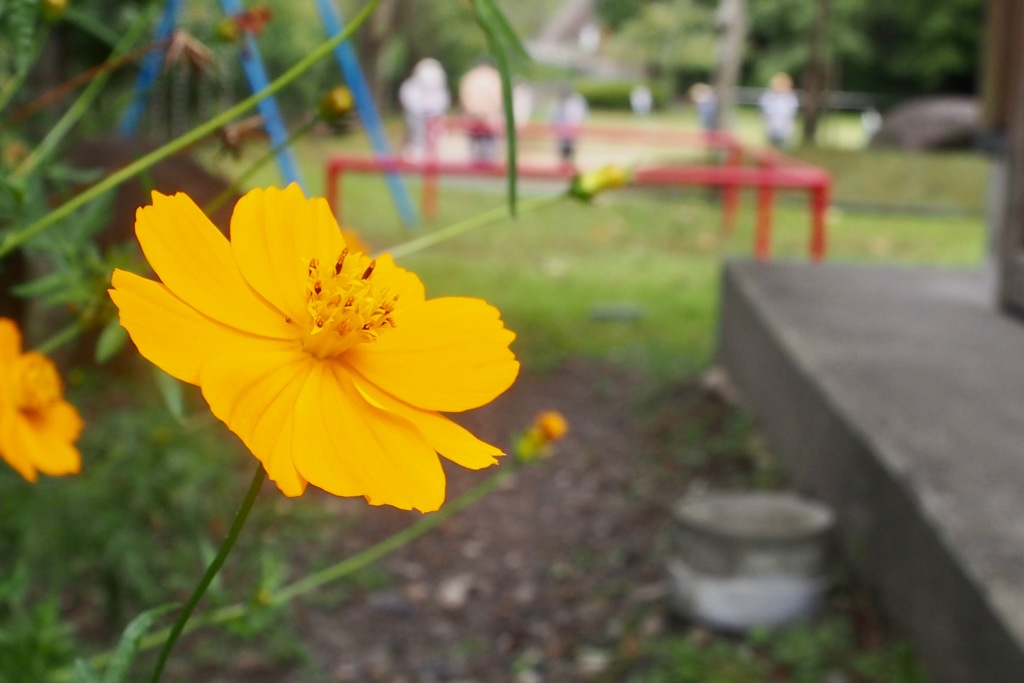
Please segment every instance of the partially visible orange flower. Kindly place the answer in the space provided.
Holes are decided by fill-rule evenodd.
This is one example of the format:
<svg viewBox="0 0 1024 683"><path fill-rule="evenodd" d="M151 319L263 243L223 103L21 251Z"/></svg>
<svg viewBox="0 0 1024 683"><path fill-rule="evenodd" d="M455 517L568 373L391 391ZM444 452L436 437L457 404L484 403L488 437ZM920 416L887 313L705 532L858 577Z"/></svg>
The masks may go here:
<svg viewBox="0 0 1024 683"><path fill-rule="evenodd" d="M551 444L565 437L569 429L569 424L565 417L558 411L550 410L539 413L532 424L516 441L516 454L521 461L529 462L544 457L548 457L551 453Z"/></svg>
<svg viewBox="0 0 1024 683"><path fill-rule="evenodd" d="M339 496L363 496L372 504L430 511L441 507L446 482L437 454L473 470L493 465L501 450L481 441L437 411L458 412L488 403L512 384L520 367L508 347L515 335L503 327L498 310L478 299L448 297L426 300L422 282L386 255L373 259L348 247L325 200L307 200L295 184L283 189L253 190L240 199L232 215L230 243L185 194L153 195L153 204L137 211L136 232L145 255L162 284L117 269L110 292L124 326L143 356L180 380L199 385L214 414L242 439L286 496L301 495L309 483Z"/></svg>
<svg viewBox="0 0 1024 683"><path fill-rule="evenodd" d="M21 335L16 324L8 319L0 317L0 456L28 481L36 482L39 472L55 476L80 472L81 461L80 454L73 444L82 430L83 423L76 409L63 399L61 382L57 371L51 360L41 354L33 352L23 353Z"/></svg>
<svg viewBox="0 0 1024 683"><path fill-rule="evenodd" d="M558 411L551 410L540 413L535 420L535 426L547 442L555 441L564 438L568 431L569 426L565 417Z"/></svg>

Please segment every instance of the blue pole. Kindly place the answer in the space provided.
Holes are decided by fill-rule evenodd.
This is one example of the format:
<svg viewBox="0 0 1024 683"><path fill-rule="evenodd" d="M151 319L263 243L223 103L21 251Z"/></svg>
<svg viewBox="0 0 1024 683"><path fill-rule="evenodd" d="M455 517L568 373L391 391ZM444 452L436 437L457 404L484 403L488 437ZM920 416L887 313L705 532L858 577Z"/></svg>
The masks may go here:
<svg viewBox="0 0 1024 683"><path fill-rule="evenodd" d="M122 137L131 137L137 130L143 113L145 109L149 93L159 73L166 51L159 49L154 49L146 55L136 81L134 98L123 115L118 127L118 134ZM164 13L155 33L154 40L159 43L166 41L170 38L176 25L181 6L180 0L167 0Z"/></svg>
<svg viewBox="0 0 1024 683"><path fill-rule="evenodd" d="M381 123L380 117L350 41L345 41L337 46L334 52L347 84L353 95L359 117L369 136L373 150L379 156L390 156L392 153ZM387 173L386 180L394 203L404 224L409 228L417 224L418 218L402 179L397 173ZM318 9L329 37L334 37L345 29L339 13L331 0L317 0Z"/></svg>
<svg viewBox="0 0 1024 683"><path fill-rule="evenodd" d="M277 149L276 158L284 183L296 182L303 187L301 178L290 147L287 143L288 135L279 111L276 98L272 95L260 101L257 106L270 140L272 147ZM249 31L243 31L244 41L240 51L240 59L249 84L254 93L264 89L269 83L256 42ZM234 16L244 11L240 0L220 0L226 14Z"/></svg>

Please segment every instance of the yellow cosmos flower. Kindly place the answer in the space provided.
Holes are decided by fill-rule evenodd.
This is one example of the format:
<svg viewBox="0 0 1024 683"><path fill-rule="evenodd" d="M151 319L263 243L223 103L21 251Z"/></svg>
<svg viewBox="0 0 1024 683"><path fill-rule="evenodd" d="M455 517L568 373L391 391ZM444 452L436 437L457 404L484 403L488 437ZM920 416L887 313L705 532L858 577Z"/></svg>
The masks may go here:
<svg viewBox="0 0 1024 683"><path fill-rule="evenodd" d="M80 454L73 444L82 430L83 423L76 409L62 398L62 387L58 373L52 361L36 352L23 353L21 336L15 322L0 317L0 455L29 482L36 482L39 472L55 476L80 472L81 461Z"/></svg>
<svg viewBox="0 0 1024 683"><path fill-rule="evenodd" d="M253 190L240 199L232 214L229 243L186 195L153 195L153 204L137 212L136 232L146 258L162 284L120 270L114 272L110 293L124 326L143 356L180 380L198 385L213 411L250 449L286 496L299 496L309 483L339 496L363 496L371 503L432 512L441 506L446 482L437 454L472 470L493 465L502 451L476 438L437 411L458 412L488 403L512 384L520 367L508 347L515 335L503 327L497 310L479 299L449 297L427 300L420 280L385 255L375 259L347 248L337 223L324 199L307 200L295 184L283 189Z"/></svg>

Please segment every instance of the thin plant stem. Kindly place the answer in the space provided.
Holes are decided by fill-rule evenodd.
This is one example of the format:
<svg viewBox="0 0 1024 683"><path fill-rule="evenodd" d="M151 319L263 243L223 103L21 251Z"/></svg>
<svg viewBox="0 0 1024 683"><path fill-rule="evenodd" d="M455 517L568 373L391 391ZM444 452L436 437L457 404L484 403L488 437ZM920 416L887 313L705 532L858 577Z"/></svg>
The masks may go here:
<svg viewBox="0 0 1024 683"><path fill-rule="evenodd" d="M26 119L37 111L53 104L83 84L95 79L98 75L114 71L134 62L140 57L151 51L166 47L169 41L155 41L147 44L119 56L112 52L111 56L105 61L98 65L76 75L44 93L31 102L13 112L5 123L6 126L14 126Z"/></svg>
<svg viewBox="0 0 1024 683"><path fill-rule="evenodd" d="M511 72L505 48L490 22L483 16L486 11L482 0L473 0L473 7L478 24L485 34L490 50L500 74L506 141L506 151L508 163L507 185L508 199L508 212L515 217L518 212L518 194L517 131L514 116L511 77Z"/></svg>
<svg viewBox="0 0 1024 683"><path fill-rule="evenodd" d="M269 597L268 603L272 605L280 605L329 583L333 582L375 562L390 553L406 545L451 517L458 512L487 495L509 476L515 468L511 466L506 466L484 481L465 492L435 513L420 519L407 527L351 557L286 586Z"/></svg>
<svg viewBox="0 0 1024 683"><path fill-rule="evenodd" d="M319 119L312 116L308 121L294 131L283 141L275 146L271 147L251 163L247 169L237 177L221 192L203 207L203 211L208 215L212 214L231 198L233 194L237 193L240 187L280 151L294 143L310 131Z"/></svg>
<svg viewBox="0 0 1024 683"><path fill-rule="evenodd" d="M36 346L34 350L40 354L49 355L55 350L69 343L77 337L83 331L83 324L79 321L75 321L52 335Z"/></svg>
<svg viewBox="0 0 1024 683"><path fill-rule="evenodd" d="M370 15L381 0L370 0L347 25L344 31L322 43L266 87L206 122L106 177L31 224L20 230L9 232L0 243L0 257L4 256L74 212L82 206L162 160L198 141L247 111L263 100L291 83L318 61L329 54L335 47L351 37Z"/></svg>
<svg viewBox="0 0 1024 683"><path fill-rule="evenodd" d="M391 248L384 250L395 259L410 255L481 227L500 221L509 217L508 206L502 206L481 213L461 221L449 225L436 231L408 241ZM558 195L519 201L518 216L552 206L566 199L569 195L563 193Z"/></svg>
<svg viewBox="0 0 1024 683"><path fill-rule="evenodd" d="M423 517L407 527L350 557L281 588L263 601L264 605L279 606L325 585L339 580L381 559L418 538L484 497L495 489L519 468L519 462L511 459L492 475L445 504L439 511ZM215 609L190 620L182 632L188 633L203 627L224 624L244 617L252 606L252 602L240 602ZM151 649L166 641L171 631L169 627L145 636L139 642L139 651ZM105 652L89 658L88 663L94 667L100 667L110 661L113 653ZM49 678L56 683L71 680L73 672L69 669L61 669Z"/></svg>
<svg viewBox="0 0 1024 683"><path fill-rule="evenodd" d="M74 102L35 148L12 173L13 179L22 180L34 171L41 162L45 160L78 121L90 108L111 76L111 71L107 70L96 74ZM150 21L155 5L148 12L141 14L129 28L112 52L108 62L116 62L143 33Z"/></svg>
<svg viewBox="0 0 1024 683"><path fill-rule="evenodd" d="M200 580L176 621L169 632L160 653L150 683L158 683L169 656L195 608L233 548L264 482L266 475L263 465L258 464L248 491L220 548Z"/></svg>

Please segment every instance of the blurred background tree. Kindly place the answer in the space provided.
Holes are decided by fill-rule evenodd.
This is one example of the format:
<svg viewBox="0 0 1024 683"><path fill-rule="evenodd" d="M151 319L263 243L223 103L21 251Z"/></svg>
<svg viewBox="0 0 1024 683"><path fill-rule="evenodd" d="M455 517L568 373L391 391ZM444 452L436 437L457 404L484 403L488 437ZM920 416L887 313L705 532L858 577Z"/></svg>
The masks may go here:
<svg viewBox="0 0 1024 683"><path fill-rule="evenodd" d="M826 42L833 86L848 90L865 91L901 97L940 92L970 93L975 90L984 0L908 0L896 4L885 0L831 0ZM819 0L778 0L774 2L751 2L747 4L749 32L742 83L762 87L775 71L784 71L800 78L810 59L810 37ZM679 42L692 42L695 48L705 43L699 27L712 32L717 0L595 0L595 10L619 41L636 45L644 33L642 27L661 20L686 29L690 34ZM669 68L687 68L685 57ZM686 50L672 53L686 56Z"/></svg>
<svg viewBox="0 0 1024 683"><path fill-rule="evenodd" d="M716 37L713 21L714 10L697 0L668 0L642 4L637 12L618 22L610 47L610 53L624 63L642 69L646 78L659 79L666 75L689 76L692 80L710 72L714 66Z"/></svg>

